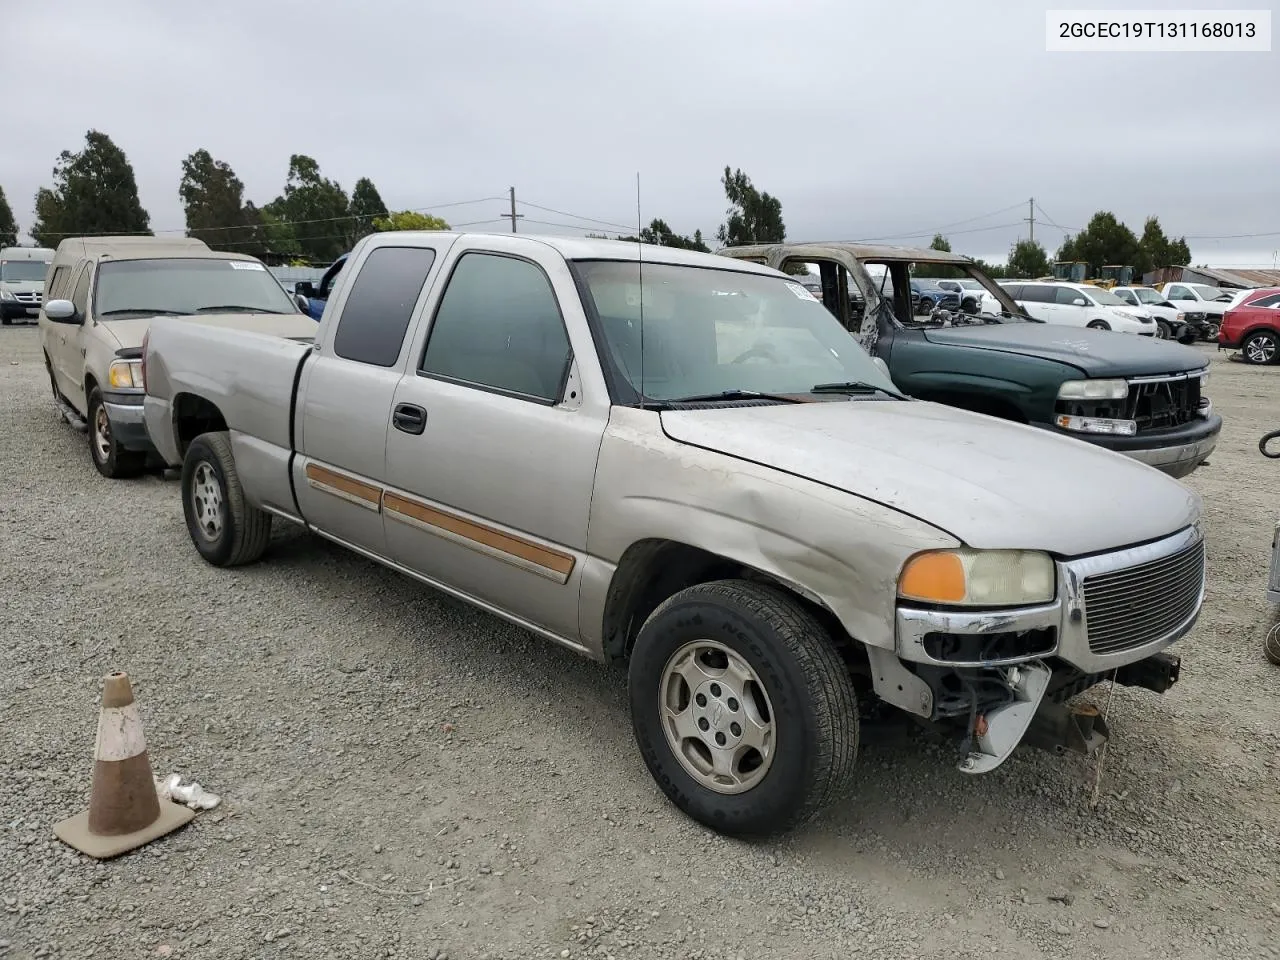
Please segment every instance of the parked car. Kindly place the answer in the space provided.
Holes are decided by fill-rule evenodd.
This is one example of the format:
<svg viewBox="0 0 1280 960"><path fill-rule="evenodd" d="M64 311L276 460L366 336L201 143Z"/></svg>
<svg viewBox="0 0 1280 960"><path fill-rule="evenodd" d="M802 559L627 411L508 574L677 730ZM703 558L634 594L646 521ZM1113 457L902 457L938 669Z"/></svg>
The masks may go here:
<svg viewBox="0 0 1280 960"><path fill-rule="evenodd" d="M1204 339L1212 341L1217 340L1222 319L1232 300L1233 293L1218 287L1205 284L1188 282L1168 282L1156 285L1156 289L1176 306L1187 312L1205 313Z"/></svg>
<svg viewBox="0 0 1280 960"><path fill-rule="evenodd" d="M56 409L63 420L88 434L91 460L101 475L116 479L141 472L154 452L144 428L141 381L141 347L148 325L154 316L175 316L207 325L269 331L286 336L309 335L315 328L259 259L243 254L214 251L197 238L120 237L66 238L58 244L51 266L48 296L39 317L40 340Z"/></svg>
<svg viewBox="0 0 1280 960"><path fill-rule="evenodd" d="M8 327L16 318L36 322L42 304L46 275L54 254L54 250L38 247L7 247L0 250L0 323Z"/></svg>
<svg viewBox="0 0 1280 960"><path fill-rule="evenodd" d="M1275 364L1280 357L1280 287L1251 290L1240 304L1226 312L1218 337L1219 349L1239 349L1242 360L1251 364Z"/></svg>
<svg viewBox="0 0 1280 960"><path fill-rule="evenodd" d="M913 396L1027 424L1114 450L1180 478L1194 471L1215 447L1223 423L1201 388L1209 373L1206 358L1190 347L1089 329L1066 330L1034 319L968 257L940 250L850 243L727 246L717 253L789 271L800 263L823 274L824 304L869 353L886 363L896 384ZM1001 316L962 314L917 318L902 295L911 264L933 264L969 274L1003 304ZM859 313L852 312L837 291L861 289L866 307Z"/></svg>
<svg viewBox="0 0 1280 960"><path fill-rule="evenodd" d="M971 279L948 279L944 278L932 280L940 288L951 293L955 293L959 299L959 308L967 314L987 312L984 308L995 306L989 312L997 314L999 313L998 304L978 281Z"/></svg>
<svg viewBox="0 0 1280 960"><path fill-rule="evenodd" d="M927 314L936 308L958 311L961 305L961 297L953 291L945 290L934 281L930 280L913 278L909 282L917 314Z"/></svg>
<svg viewBox="0 0 1280 960"><path fill-rule="evenodd" d="M1151 316L1126 306L1124 301L1107 290L1087 284L1056 282L1001 282L1005 290L1031 315L1047 323L1128 333L1155 338L1156 324Z"/></svg>
<svg viewBox="0 0 1280 960"><path fill-rule="evenodd" d="M1182 310L1166 299L1159 291L1147 286L1116 286L1110 292L1130 306L1153 316L1159 329L1157 334L1160 338L1177 340L1184 343L1192 343L1200 339L1198 326L1193 328L1190 322L1193 315ZM1198 320L1203 321L1204 313L1194 314Z"/></svg>
<svg viewBox="0 0 1280 960"><path fill-rule="evenodd" d="M343 254L334 261L326 270L321 278L318 288L309 281L300 281L295 284L295 292L306 299L305 312L315 320L320 320L336 279L345 265L349 254Z"/></svg>
<svg viewBox="0 0 1280 960"><path fill-rule="evenodd" d="M627 664L632 723L641 756L668 799L704 825L733 834L783 830L851 791L861 704L878 701L972 739L958 766L971 775L995 769L1021 741L1091 750L1105 738L1105 724L1073 726L1066 701L1104 678L1161 692L1178 680L1180 661L1166 649L1195 623L1205 591L1200 499L1185 486L1128 459L1042 431L907 397L798 282L771 268L673 248L579 238L429 232L374 234L356 244L316 331L315 346L262 334L157 319L146 347L146 425L168 464L181 465L183 508L194 549L215 567L250 563L266 551L273 520L292 522L592 658Z"/></svg>

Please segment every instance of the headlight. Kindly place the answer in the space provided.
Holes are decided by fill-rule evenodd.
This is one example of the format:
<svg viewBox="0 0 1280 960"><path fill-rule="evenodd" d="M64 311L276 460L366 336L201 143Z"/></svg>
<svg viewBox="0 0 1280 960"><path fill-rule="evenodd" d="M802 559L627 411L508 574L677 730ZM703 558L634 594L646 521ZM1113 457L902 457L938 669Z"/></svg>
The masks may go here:
<svg viewBox="0 0 1280 960"><path fill-rule="evenodd" d="M1129 387L1127 381L1120 379L1082 379L1080 380L1068 380L1061 385L1057 395L1059 399L1073 400L1125 399L1128 395Z"/></svg>
<svg viewBox="0 0 1280 960"><path fill-rule="evenodd" d="M117 360L112 363L109 370L109 383L114 388L134 388L141 389L143 385L141 370L141 359L136 360Z"/></svg>
<svg viewBox="0 0 1280 960"><path fill-rule="evenodd" d="M9 301L16 301L16 297L12 292L7 289L0 289L0 300Z"/></svg>
<svg viewBox="0 0 1280 960"><path fill-rule="evenodd" d="M1175 319L1178 322L1185 322L1187 316L1184 312L1180 312L1176 314Z"/></svg>
<svg viewBox="0 0 1280 960"><path fill-rule="evenodd" d="M1009 606L1051 602L1055 594L1055 567L1048 554L1035 551L1011 550L975 550L962 548L917 554L907 562L898 580L898 597L906 600L936 604L971 606Z"/></svg>

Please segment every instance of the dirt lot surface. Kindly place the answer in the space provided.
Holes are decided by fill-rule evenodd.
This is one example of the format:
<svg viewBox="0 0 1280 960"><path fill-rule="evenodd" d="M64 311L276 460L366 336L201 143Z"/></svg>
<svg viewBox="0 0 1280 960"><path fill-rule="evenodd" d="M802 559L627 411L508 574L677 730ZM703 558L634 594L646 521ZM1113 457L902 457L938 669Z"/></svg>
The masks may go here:
<svg viewBox="0 0 1280 960"><path fill-rule="evenodd" d="M227 573L204 564L189 543L175 481L107 482L92 469L84 436L54 420L35 327L0 329L0 590L0 957L676 958L1280 957L1280 671L1261 656L1270 615L1263 593L1273 519L1280 514L1280 466L1258 455L1257 437L1280 423L1280 370L1248 368L1216 356L1209 391L1227 424L1212 462L1187 481L1206 498L1210 587L1200 625L1182 644L1183 681L1163 697L1123 688L1116 693L1100 806L1090 810L1095 761L1022 750L994 774L971 779L956 772L954 753L917 736L863 747L861 787L852 801L784 840L754 844L723 839L690 822L665 802L640 762L626 717L623 678L309 536L281 530L263 563ZM54 840L51 825L87 806L101 675L116 668L132 674L157 776L179 771L224 796L224 804L159 842L112 862L92 862Z"/></svg>

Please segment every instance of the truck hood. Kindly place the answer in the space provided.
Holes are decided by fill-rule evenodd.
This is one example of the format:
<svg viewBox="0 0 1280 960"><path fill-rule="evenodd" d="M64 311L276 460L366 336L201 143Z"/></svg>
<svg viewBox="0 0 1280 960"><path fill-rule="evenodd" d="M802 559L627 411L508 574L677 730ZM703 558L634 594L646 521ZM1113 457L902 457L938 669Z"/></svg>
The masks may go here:
<svg viewBox="0 0 1280 960"><path fill-rule="evenodd" d="M1020 322L925 329L924 336L931 343L968 347L1049 359L1074 366L1090 377L1112 377L1145 376L1188 371L1203 368L1207 362L1202 354L1190 347L1173 342L1127 334L1060 325Z"/></svg>
<svg viewBox="0 0 1280 960"><path fill-rule="evenodd" d="M4 280L0 282L0 286L15 292L41 292L44 288L44 280Z"/></svg>
<svg viewBox="0 0 1280 960"><path fill-rule="evenodd" d="M662 428L673 440L787 472L902 511L943 530L972 547L1037 549L1068 557L1117 548L1169 535L1197 520L1200 498L1183 484L1139 462L1088 443L1027 426L923 401L854 400L661 412Z"/></svg>
<svg viewBox="0 0 1280 960"><path fill-rule="evenodd" d="M182 321L229 329L245 330L288 338L313 340L317 331L317 323L306 314L279 314L265 313L257 314L236 313L232 314L207 314L170 318ZM140 348L153 318L141 317L102 322L98 327L113 334L121 349Z"/></svg>

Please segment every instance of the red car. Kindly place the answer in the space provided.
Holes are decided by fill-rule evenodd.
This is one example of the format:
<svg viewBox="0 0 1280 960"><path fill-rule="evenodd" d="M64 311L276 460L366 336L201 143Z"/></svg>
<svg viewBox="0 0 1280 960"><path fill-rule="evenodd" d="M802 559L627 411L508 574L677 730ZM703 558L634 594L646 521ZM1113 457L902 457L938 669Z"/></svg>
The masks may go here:
<svg viewBox="0 0 1280 960"><path fill-rule="evenodd" d="M1251 364L1274 364L1280 357L1280 287L1254 289L1234 307L1224 314L1218 337L1219 349L1240 349L1242 360Z"/></svg>

